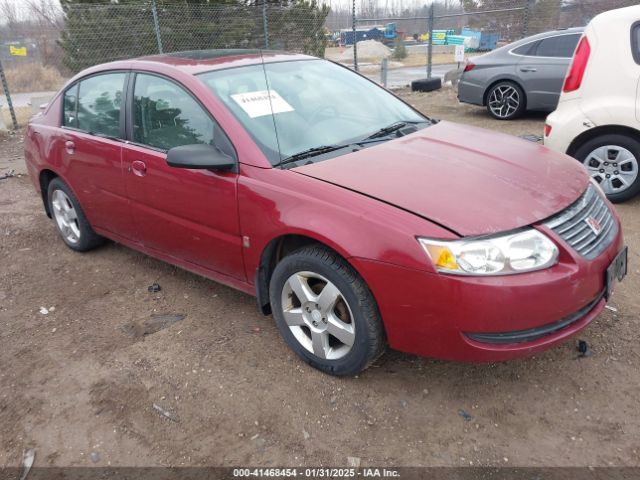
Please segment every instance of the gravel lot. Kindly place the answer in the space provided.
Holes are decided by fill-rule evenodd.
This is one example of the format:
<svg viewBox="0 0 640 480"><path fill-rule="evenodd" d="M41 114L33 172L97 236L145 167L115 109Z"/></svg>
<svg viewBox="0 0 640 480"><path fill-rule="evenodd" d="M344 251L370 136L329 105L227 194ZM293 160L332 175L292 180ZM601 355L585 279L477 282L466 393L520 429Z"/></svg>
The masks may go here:
<svg viewBox="0 0 640 480"><path fill-rule="evenodd" d="M550 466L640 466L640 427L640 360L638 347L640 219L640 199L618 206L630 251L630 272L625 282L618 286L610 306L579 336L588 342L594 355L578 360L574 341L536 357L499 364L469 365L438 361L390 352L360 377L337 379L320 374L296 359L281 340L272 319L258 315L253 298L115 244L87 254L75 254L60 241L27 177L0 180L0 407L0 468L20 465L23 448L35 447L37 466L246 465L261 466L346 465L348 456L361 458L362 466L463 466L467 465ZM543 114L508 123L491 120L483 109L458 105L450 88L431 94L401 93L408 101L432 116L518 134L541 134ZM0 177L10 167L23 172L20 135L0 139ZM149 320L156 314L183 314L186 318L168 326ZM163 287L156 295L146 290L155 281ZM171 419L162 416L153 404L168 412ZM460 411L472 417L467 422Z"/></svg>

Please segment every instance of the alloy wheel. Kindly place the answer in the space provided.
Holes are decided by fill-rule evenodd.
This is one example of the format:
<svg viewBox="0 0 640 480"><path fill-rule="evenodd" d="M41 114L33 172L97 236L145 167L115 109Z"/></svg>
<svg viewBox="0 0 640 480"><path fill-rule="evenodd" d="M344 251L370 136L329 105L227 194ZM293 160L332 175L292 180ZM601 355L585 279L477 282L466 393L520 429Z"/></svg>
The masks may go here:
<svg viewBox="0 0 640 480"><path fill-rule="evenodd" d="M78 215L69 197L61 190L58 189L53 192L51 202L53 209L53 214L61 234L66 241L72 244L76 244L80 239L80 228L78 222Z"/></svg>
<svg viewBox="0 0 640 480"><path fill-rule="evenodd" d="M592 178L596 180L607 195L620 193L628 189L636 180L638 176L638 160L630 151L623 147L614 145L606 145L597 148L587 155L583 162Z"/></svg>
<svg viewBox="0 0 640 480"><path fill-rule="evenodd" d="M510 85L501 85L492 90L489 97L489 107L495 116L503 119L511 117L518 109L520 105L520 95L516 88Z"/></svg>
<svg viewBox="0 0 640 480"><path fill-rule="evenodd" d="M351 349L355 340L355 325L352 312L344 296L336 286L324 277L314 272L302 271L291 275L283 286L281 298L284 320L296 339L305 349L321 359L334 360L344 357Z"/></svg>

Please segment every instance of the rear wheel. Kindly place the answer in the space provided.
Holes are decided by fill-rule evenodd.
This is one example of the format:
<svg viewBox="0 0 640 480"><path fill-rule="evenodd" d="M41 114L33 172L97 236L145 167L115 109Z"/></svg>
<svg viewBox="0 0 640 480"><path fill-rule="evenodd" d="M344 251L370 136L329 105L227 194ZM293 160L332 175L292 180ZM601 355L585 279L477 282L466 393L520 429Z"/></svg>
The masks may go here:
<svg viewBox="0 0 640 480"><path fill-rule="evenodd" d="M513 82L504 81L498 83L491 88L487 95L486 106L489 113L495 118L499 120L511 120L520 116L525 110L525 95L521 88Z"/></svg>
<svg viewBox="0 0 640 480"><path fill-rule="evenodd" d="M270 299L274 316L281 334L291 349L310 365L326 373L337 375L354 375L365 369L383 353L385 345L383 326L374 298L362 278L336 253L322 246L307 246L284 258L275 268L270 284Z"/></svg>
<svg viewBox="0 0 640 480"><path fill-rule="evenodd" d="M640 177L639 173L640 155L640 142L631 137L618 134L607 134L591 139L576 149L575 158L584 164L592 178L597 181L611 202L622 202L630 199L640 192Z"/></svg>
<svg viewBox="0 0 640 480"><path fill-rule="evenodd" d="M71 249L82 252L95 248L103 243L104 239L93 231L84 214L77 199L71 190L63 181L58 178L54 178L48 185L47 196L49 204L49 209L55 222L59 233L66 245Z"/></svg>

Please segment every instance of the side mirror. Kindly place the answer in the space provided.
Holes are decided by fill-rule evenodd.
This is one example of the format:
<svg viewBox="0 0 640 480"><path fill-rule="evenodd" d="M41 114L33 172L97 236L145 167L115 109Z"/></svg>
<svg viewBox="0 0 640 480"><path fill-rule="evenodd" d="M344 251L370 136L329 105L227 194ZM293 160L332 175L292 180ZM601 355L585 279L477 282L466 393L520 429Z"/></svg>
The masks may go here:
<svg viewBox="0 0 640 480"><path fill-rule="evenodd" d="M221 171L236 171L237 162L234 158L224 153L216 147L208 144L195 144L191 145L185 145L172 148L168 151L166 160L169 166L178 168L197 169L209 169Z"/></svg>

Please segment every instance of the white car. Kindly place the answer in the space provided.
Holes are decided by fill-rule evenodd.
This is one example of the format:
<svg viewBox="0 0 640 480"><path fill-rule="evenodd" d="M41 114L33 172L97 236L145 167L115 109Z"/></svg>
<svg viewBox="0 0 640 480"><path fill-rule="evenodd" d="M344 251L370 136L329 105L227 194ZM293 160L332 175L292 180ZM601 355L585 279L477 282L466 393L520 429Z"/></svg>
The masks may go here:
<svg viewBox="0 0 640 480"><path fill-rule="evenodd" d="M640 191L639 163L640 155L640 5L605 12L594 17L587 27L576 48L571 66L566 76L557 109L547 117L545 128L544 143L549 148L572 156L584 164L593 178L598 182L610 200L616 202L628 200Z"/></svg>

